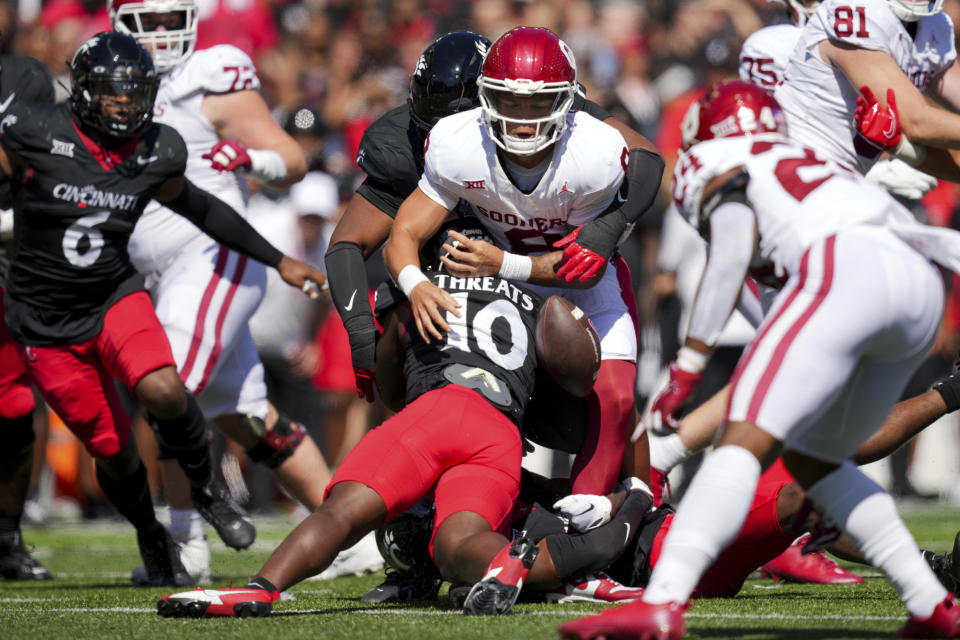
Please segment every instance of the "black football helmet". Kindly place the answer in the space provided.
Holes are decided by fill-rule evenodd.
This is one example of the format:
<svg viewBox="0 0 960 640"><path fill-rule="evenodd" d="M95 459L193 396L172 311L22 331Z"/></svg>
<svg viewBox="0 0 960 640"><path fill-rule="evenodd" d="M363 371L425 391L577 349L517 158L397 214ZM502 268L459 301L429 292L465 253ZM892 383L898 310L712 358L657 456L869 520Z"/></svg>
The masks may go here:
<svg viewBox="0 0 960 640"><path fill-rule="evenodd" d="M395 570L406 573L421 572L434 566L429 554L429 544L432 533L435 513L432 501L423 497L418 503L386 523L376 530L375 537L378 548L386 563Z"/></svg>
<svg viewBox="0 0 960 640"><path fill-rule="evenodd" d="M421 129L428 131L440 118L479 106L477 81L485 56L491 44L490 39L476 33L463 31L446 34L435 41L421 54L411 80L408 102L412 119Z"/></svg>
<svg viewBox="0 0 960 640"><path fill-rule="evenodd" d="M115 32L103 32L92 37L79 48L70 64L71 74L71 94L68 100L70 108L84 127L109 137L125 139L136 136L151 122L158 85L158 79L150 53L131 36Z"/></svg>

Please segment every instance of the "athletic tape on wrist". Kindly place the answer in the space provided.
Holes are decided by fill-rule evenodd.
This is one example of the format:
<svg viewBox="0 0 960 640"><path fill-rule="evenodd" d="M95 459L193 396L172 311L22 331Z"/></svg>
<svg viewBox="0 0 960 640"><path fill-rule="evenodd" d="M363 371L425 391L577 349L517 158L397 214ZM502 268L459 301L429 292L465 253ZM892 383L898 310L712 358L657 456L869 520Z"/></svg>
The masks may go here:
<svg viewBox="0 0 960 640"><path fill-rule="evenodd" d="M407 297L409 298L414 288L421 283L429 280L417 266L413 265L406 265L399 273L397 279L397 284Z"/></svg>
<svg viewBox="0 0 960 640"><path fill-rule="evenodd" d="M525 281L529 280L532 270L532 259L527 256L522 256L514 254L508 252L504 252L501 266L498 273L501 278L518 281Z"/></svg>
<svg viewBox="0 0 960 640"><path fill-rule="evenodd" d="M263 150L248 149L247 153L251 161L251 168L249 172L250 176L262 182L271 182L283 179L287 174L287 168L285 162L280 154L275 151L267 149Z"/></svg>

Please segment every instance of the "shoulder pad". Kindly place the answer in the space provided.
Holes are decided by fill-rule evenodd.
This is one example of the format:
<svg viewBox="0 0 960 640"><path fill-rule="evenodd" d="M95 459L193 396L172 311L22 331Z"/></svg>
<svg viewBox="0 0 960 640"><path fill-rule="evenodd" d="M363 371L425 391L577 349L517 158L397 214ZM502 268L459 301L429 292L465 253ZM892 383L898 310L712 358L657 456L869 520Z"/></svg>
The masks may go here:
<svg viewBox="0 0 960 640"><path fill-rule="evenodd" d="M0 84L0 97L5 98L14 93L14 100L28 102L39 102L52 103L54 99L53 79L43 64L34 58L26 56L1 56L0 61L0 67L3 71L3 80Z"/></svg>
<svg viewBox="0 0 960 640"><path fill-rule="evenodd" d="M226 93L244 90L259 90L261 86L254 63L246 53L231 45L219 45L206 49L197 51L187 59L184 79L195 89L201 89L208 93Z"/></svg>
<svg viewBox="0 0 960 640"><path fill-rule="evenodd" d="M418 163L417 156L422 154L422 148L415 147L420 140L401 125L405 122L409 125L409 118L388 118L389 113L372 124L363 135L356 160L359 167L372 179L390 184L401 182L411 182L415 184L419 177L422 160Z"/></svg>

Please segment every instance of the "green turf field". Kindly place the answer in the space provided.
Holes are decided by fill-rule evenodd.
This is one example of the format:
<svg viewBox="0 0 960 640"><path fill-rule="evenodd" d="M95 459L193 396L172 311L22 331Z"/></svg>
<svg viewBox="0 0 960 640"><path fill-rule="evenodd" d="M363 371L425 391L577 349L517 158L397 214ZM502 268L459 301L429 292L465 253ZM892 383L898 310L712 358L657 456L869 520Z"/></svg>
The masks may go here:
<svg viewBox="0 0 960 640"><path fill-rule="evenodd" d="M56 525L25 529L25 539L36 547L35 554L57 576L54 581L34 583L0 582L0 639L49 638L76 640L83 638L243 638L253 640L292 638L378 640L447 638L461 640L470 638L519 639L556 638L556 626L567 619L601 610L603 605L579 604L554 605L518 604L512 615L495 618L467 618L448 607L442 587L440 604L368 606L356 599L379 581L379 576L342 578L331 581L306 581L290 590L291 599L276 603L273 616L265 619L171 620L155 614L155 598L170 592L169 588L149 589L130 586L129 571L139 562L133 530L125 524ZM687 617L690 638L785 638L796 639L892 637L906 615L894 591L873 569L852 567L868 578L864 584L839 586L777 585L768 580L750 580L736 599L697 602ZM292 526L281 520L259 520L260 536L251 551L236 553L213 540L214 586L243 585ZM949 549L960 523L960 511L943 507L904 508L904 515L922 548Z"/></svg>

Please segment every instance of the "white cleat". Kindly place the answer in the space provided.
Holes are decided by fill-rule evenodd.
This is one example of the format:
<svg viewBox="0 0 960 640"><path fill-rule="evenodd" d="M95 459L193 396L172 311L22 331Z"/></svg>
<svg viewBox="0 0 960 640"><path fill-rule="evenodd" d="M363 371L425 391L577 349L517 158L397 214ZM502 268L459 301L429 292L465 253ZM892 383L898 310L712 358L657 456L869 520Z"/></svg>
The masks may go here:
<svg viewBox="0 0 960 640"><path fill-rule="evenodd" d="M313 580L326 580L349 575L362 575L378 571L385 565L376 543L374 532L370 532L354 545L340 552L331 565L319 574L308 579Z"/></svg>

